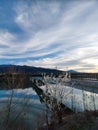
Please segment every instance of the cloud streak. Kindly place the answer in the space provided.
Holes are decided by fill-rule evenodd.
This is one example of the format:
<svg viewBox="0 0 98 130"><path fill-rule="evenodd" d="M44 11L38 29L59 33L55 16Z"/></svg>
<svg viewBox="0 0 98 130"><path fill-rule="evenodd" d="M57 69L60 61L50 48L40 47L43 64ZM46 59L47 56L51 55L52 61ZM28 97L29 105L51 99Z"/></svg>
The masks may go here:
<svg viewBox="0 0 98 130"><path fill-rule="evenodd" d="M98 22L98 16L97 1L81 1L77 2L77 1L72 2L48 1L43 1L37 0L34 2L27 0L29 1L21 1L23 0L13 3L12 5L13 11L15 15L13 19L14 26L17 26L21 30L20 35L14 32L14 33L10 32L10 28L9 30L0 29L0 59L7 59L9 64L10 63L14 63L15 64L37 66L49 68L54 68L56 65L60 69L66 70L67 65L70 69L75 69L79 71L98 71L98 46L97 48L98 42L97 44L98 38L98 31L97 27L98 25L97 20Z"/></svg>

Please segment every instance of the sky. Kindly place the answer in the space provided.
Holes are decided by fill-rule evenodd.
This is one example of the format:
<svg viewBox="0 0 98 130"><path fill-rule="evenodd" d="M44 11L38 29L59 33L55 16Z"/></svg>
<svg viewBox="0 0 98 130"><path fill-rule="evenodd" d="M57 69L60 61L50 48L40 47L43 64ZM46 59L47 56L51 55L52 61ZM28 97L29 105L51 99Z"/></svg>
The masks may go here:
<svg viewBox="0 0 98 130"><path fill-rule="evenodd" d="M65 70L69 69L78 71L87 72L98 72L98 0L0 0L0 65L5 64L26 65L39 67L52 68L56 67L61 70Z"/></svg>

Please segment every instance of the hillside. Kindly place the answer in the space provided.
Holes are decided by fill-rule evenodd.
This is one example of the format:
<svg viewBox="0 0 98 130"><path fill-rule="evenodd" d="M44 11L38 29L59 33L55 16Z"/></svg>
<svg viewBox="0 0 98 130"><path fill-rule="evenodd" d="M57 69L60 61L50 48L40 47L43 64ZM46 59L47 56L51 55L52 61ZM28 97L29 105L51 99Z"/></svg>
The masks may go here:
<svg viewBox="0 0 98 130"><path fill-rule="evenodd" d="M20 72L23 73L21 72L26 73L50 73L48 74L52 73L56 73L54 74L59 73L65 72L63 71L58 70L54 69L52 69L37 67L26 66L12 65L0 65L0 73L10 72L8 71L12 70L16 72Z"/></svg>

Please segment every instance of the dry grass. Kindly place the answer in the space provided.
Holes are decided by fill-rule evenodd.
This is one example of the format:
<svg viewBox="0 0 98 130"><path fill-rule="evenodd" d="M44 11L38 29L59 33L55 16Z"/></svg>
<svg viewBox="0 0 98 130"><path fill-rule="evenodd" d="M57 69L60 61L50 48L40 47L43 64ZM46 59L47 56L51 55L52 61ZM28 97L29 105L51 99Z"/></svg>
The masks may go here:
<svg viewBox="0 0 98 130"><path fill-rule="evenodd" d="M37 130L98 130L98 120L96 123L96 120L98 116L98 111L87 111L83 112L70 115L65 115L67 116L63 117L63 122L60 124L56 123L58 124L53 124L53 123L48 126L42 127L41 127ZM93 129L96 127L97 127L97 129Z"/></svg>
<svg viewBox="0 0 98 130"><path fill-rule="evenodd" d="M85 112L74 114L70 116L67 116L61 125L60 124L56 130L92 130L94 129L90 129L93 127L94 123L95 122L98 115L98 111L85 111Z"/></svg>

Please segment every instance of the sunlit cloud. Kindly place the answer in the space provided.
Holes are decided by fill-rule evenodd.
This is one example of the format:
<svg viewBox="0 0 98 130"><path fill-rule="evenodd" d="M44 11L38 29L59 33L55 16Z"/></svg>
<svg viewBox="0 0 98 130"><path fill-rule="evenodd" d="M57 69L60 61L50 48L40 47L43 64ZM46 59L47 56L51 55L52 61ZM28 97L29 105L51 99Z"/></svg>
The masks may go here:
<svg viewBox="0 0 98 130"><path fill-rule="evenodd" d="M74 69L80 71L97 71L98 60L98 42L97 44L98 38L98 28L97 30L98 22L98 14L97 1L56 1L55 0L51 1L39 1L41 0L32 1L28 0L28 1L21 0L21 1L17 0L19 1L13 1L13 4L11 6L14 15L13 17L11 29L9 28L0 28L0 58L2 62L7 59L7 63L10 64L10 63L22 65L27 65L40 67L53 68L57 65L59 69L65 70L67 66L70 69ZM12 33L12 28L17 28L18 31L14 30ZM6 25L9 24L10 23L6 23Z"/></svg>

